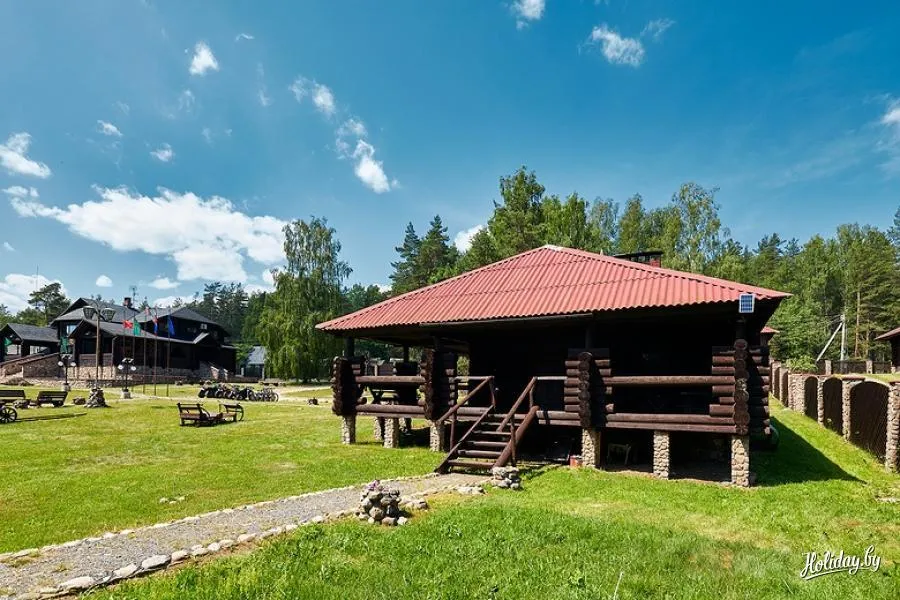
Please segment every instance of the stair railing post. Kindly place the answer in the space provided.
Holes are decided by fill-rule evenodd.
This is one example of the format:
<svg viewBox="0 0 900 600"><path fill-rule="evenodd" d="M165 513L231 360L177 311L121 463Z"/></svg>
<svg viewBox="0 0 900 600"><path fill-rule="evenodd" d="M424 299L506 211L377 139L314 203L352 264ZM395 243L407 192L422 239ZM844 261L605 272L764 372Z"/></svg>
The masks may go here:
<svg viewBox="0 0 900 600"><path fill-rule="evenodd" d="M516 447L517 443L516 436L516 429L514 419L510 421L511 441L511 462L513 466L516 466Z"/></svg>
<svg viewBox="0 0 900 600"><path fill-rule="evenodd" d="M457 416L455 412L451 422L450 443L450 447L453 448L456 442L456 437L455 433L457 421Z"/></svg>

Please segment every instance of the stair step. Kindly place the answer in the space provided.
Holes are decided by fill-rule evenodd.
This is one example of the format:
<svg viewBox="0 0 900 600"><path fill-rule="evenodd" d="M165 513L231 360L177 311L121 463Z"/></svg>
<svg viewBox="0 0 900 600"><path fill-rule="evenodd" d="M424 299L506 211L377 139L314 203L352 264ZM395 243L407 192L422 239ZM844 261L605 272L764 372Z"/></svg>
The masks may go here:
<svg viewBox="0 0 900 600"><path fill-rule="evenodd" d="M496 458L500 457L501 451L497 450L474 450L462 449L458 451L458 456L464 458Z"/></svg>
<svg viewBox="0 0 900 600"><path fill-rule="evenodd" d="M488 470L492 468L494 463L493 462L475 461L471 461L451 460L446 464L450 467L456 467L472 469Z"/></svg>
<svg viewBox="0 0 900 600"><path fill-rule="evenodd" d="M471 446L474 448L497 448L502 449L507 446L508 442L504 441L476 440L469 439L471 440L467 440L467 445Z"/></svg>
<svg viewBox="0 0 900 600"><path fill-rule="evenodd" d="M497 436L504 437L510 437L510 432L505 430L503 431L478 429L471 434L474 435L479 435L497 437Z"/></svg>

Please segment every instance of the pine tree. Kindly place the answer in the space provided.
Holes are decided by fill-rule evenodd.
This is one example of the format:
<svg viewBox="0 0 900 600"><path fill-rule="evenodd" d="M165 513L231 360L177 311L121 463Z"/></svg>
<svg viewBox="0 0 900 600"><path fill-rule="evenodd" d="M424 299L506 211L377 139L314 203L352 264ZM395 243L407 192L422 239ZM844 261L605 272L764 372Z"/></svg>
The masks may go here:
<svg viewBox="0 0 900 600"><path fill-rule="evenodd" d="M401 246L394 248L400 256L400 260L391 264L395 272L390 277L392 284L392 293L396 295L418 288L417 271L418 259L422 241L417 235L413 225L410 221L407 225L403 242Z"/></svg>

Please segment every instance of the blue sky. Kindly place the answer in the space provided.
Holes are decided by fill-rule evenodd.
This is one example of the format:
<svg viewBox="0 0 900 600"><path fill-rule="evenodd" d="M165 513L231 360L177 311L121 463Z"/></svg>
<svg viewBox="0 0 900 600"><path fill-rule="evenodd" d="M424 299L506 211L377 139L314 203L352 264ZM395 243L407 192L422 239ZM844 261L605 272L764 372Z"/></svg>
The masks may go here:
<svg viewBox="0 0 900 600"><path fill-rule="evenodd" d="M384 284L407 220L421 230L439 212L453 237L485 222L498 195L498 178L524 164L535 171L550 193L624 199L639 191L649 206L664 204L682 181L718 187L723 219L738 240L751 245L771 231L802 240L852 220L887 227L900 201L900 7L897 3L791 2L720 3L625 0L487 0L351 2L216 2L141 0L58 2L0 2L0 292L0 302L18 310L35 284L59 280L71 296L99 293L119 299L134 284L150 301L194 293L208 279L236 279L257 290L268 286L267 270L279 264L281 224L295 218L326 217L338 233L355 282Z"/></svg>

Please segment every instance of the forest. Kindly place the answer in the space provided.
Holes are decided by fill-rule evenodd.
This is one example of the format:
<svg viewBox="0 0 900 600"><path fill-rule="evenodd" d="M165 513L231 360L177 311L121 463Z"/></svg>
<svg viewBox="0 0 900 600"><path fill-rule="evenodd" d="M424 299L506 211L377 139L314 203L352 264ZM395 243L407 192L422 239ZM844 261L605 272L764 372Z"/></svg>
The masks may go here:
<svg viewBox="0 0 900 600"><path fill-rule="evenodd" d="M889 347L873 338L900 323L900 208L887 228L855 223L840 224L835 231L814 236L805 241L783 237L774 230L749 247L735 240L721 219L716 188L706 188L691 182L681 185L666 204L650 207L638 193L622 202L600 197L590 200L575 192L563 197L548 193L535 174L524 166L499 181L499 198L493 202L492 215L463 252L453 245L439 214L417 233L415 224L407 223L392 266L390 291L382 292L377 285L346 285L352 269L342 258L338 234L324 219L296 220L285 227L285 266L274 271L273 292L248 294L240 283L210 282L186 304L226 327L243 356L252 344L264 344L268 350L267 372L278 377L307 380L325 376L331 356L340 351L340 341L315 331L314 324L545 244L556 244L610 255L651 250L663 251L663 266L789 292L794 296L784 302L768 324L781 332L772 341L773 354L797 367L809 368L844 314L847 325L847 351L850 358L888 359ZM28 308L15 316L0 305L0 325L9 320L42 324L61 301L45 290L36 291ZM356 348L373 356L386 357L390 349L375 343L363 342ZM832 344L824 358L838 358L838 344Z"/></svg>

